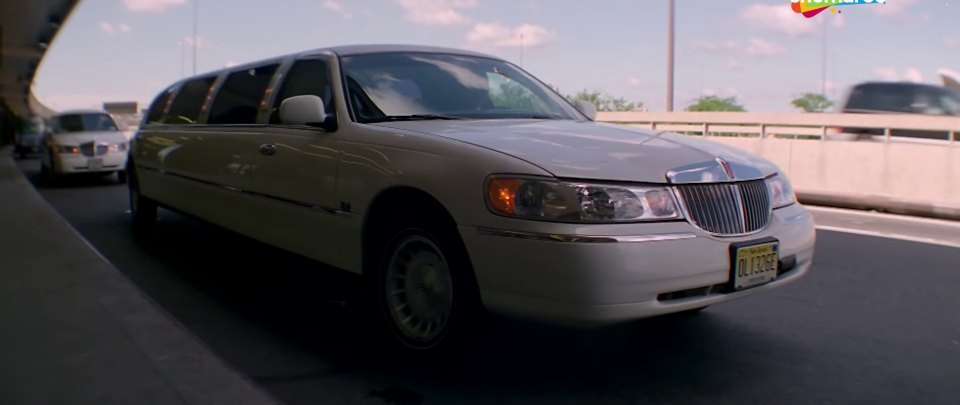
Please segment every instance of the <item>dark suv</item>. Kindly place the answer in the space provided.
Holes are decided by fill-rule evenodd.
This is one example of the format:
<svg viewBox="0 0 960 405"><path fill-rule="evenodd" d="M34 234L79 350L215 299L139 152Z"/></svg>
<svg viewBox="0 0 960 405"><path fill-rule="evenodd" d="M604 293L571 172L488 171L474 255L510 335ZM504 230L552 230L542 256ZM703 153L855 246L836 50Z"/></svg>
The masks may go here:
<svg viewBox="0 0 960 405"><path fill-rule="evenodd" d="M960 116L960 91L941 86L903 82L869 82L856 85L851 90L842 108L842 113L881 113L885 114L896 113L947 116ZM939 131L912 130L891 130L891 136L948 140L949 133ZM842 128L839 132L858 135L858 138L867 138L871 136L883 136L885 132L881 129L853 128Z"/></svg>
<svg viewBox="0 0 960 405"><path fill-rule="evenodd" d="M42 120L32 119L25 122L20 129L15 133L14 140L14 156L17 158L23 158L32 154L36 154L40 153L43 135L44 125Z"/></svg>

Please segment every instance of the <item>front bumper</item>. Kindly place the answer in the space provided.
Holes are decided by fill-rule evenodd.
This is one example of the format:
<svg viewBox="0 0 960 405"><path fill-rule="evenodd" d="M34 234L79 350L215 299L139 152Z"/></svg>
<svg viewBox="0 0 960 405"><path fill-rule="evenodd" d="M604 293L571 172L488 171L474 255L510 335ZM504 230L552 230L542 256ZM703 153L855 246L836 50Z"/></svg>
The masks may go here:
<svg viewBox="0 0 960 405"><path fill-rule="evenodd" d="M110 172L124 170L126 163L127 153L117 151L94 156L86 156L82 154L71 154L65 153L55 154L51 157L56 160L54 167L58 174L86 173Z"/></svg>
<svg viewBox="0 0 960 405"><path fill-rule="evenodd" d="M812 263L815 235L812 218L802 206L795 204L774 211L767 227L759 233L741 237L715 237L685 222L593 226L526 223L550 228L550 232L537 232L538 235L557 235L553 238L526 238L527 232L505 232L461 225L460 231L471 258L485 306L493 312L570 325L593 326L621 322L702 307L772 289L798 279L808 271ZM781 274L772 282L753 288L732 292L726 288L730 280L730 244L758 240L768 237L776 238L780 243ZM567 238L561 235L583 235L586 228L591 235L605 235L608 240ZM557 232L567 225L572 232Z"/></svg>

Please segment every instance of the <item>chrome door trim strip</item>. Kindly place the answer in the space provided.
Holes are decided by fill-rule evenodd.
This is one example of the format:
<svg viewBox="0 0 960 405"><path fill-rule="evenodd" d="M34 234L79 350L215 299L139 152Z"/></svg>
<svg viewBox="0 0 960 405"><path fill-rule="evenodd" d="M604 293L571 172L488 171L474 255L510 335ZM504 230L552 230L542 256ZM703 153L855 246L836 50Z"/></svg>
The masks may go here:
<svg viewBox="0 0 960 405"><path fill-rule="evenodd" d="M646 235L585 235L555 234L515 231L497 229L481 227L477 229L478 233L485 235L517 238L530 240L569 243L640 243L679 240L697 238L696 234L687 232L681 233L654 234Z"/></svg>

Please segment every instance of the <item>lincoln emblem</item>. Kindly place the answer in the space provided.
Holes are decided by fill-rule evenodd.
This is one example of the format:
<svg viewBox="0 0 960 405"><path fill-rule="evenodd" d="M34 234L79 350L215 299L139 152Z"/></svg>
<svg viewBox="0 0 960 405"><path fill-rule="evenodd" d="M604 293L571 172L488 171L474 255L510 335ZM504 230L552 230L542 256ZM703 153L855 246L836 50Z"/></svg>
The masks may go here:
<svg viewBox="0 0 960 405"><path fill-rule="evenodd" d="M719 158L716 158L717 163L719 163L723 169L728 178L732 180L736 178L733 171L729 163L723 159L718 157Z"/></svg>

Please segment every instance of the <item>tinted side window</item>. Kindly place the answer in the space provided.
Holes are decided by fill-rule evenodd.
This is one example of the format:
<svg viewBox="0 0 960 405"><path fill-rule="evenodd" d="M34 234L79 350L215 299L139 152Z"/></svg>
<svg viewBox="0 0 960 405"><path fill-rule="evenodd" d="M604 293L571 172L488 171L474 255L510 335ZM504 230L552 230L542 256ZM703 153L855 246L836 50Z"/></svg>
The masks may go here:
<svg viewBox="0 0 960 405"><path fill-rule="evenodd" d="M230 74L214 99L213 105L208 122L212 124L248 124L255 123L262 99L278 66L278 64L240 70Z"/></svg>
<svg viewBox="0 0 960 405"><path fill-rule="evenodd" d="M283 100L292 97L302 95L317 95L324 101L325 109L329 115L333 113L332 92L330 85L329 75L326 62L319 60L308 59L298 61L293 65L282 84L275 100L271 113L270 124L280 124L279 108Z"/></svg>
<svg viewBox="0 0 960 405"><path fill-rule="evenodd" d="M210 87L214 81L216 77L207 77L192 80L185 83L177 95L174 99L169 111L164 120L165 123L178 124L196 124Z"/></svg>
<svg viewBox="0 0 960 405"><path fill-rule="evenodd" d="M164 112L169 104L171 94L171 90L166 90L157 96L150 106L145 123L150 124L162 122Z"/></svg>

